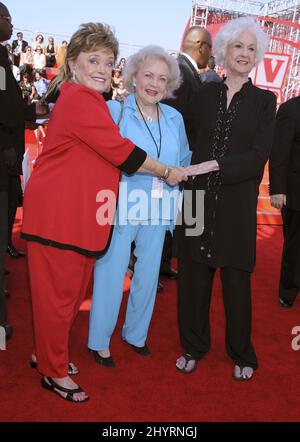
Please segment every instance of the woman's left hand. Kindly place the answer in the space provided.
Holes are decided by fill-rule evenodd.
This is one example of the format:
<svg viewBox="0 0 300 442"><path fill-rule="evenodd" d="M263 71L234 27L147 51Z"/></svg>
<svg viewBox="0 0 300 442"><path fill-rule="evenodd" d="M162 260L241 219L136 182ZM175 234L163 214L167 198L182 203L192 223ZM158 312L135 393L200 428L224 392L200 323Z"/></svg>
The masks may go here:
<svg viewBox="0 0 300 442"><path fill-rule="evenodd" d="M214 171L218 171L220 170L217 161L213 160L209 161L208 161L193 165L189 166L185 168L185 171L188 176L193 176L205 174Z"/></svg>
<svg viewBox="0 0 300 442"><path fill-rule="evenodd" d="M169 170L169 174L167 179L166 180L167 183L172 186L176 185L183 181L187 181L187 178L186 169L182 167L170 167Z"/></svg>

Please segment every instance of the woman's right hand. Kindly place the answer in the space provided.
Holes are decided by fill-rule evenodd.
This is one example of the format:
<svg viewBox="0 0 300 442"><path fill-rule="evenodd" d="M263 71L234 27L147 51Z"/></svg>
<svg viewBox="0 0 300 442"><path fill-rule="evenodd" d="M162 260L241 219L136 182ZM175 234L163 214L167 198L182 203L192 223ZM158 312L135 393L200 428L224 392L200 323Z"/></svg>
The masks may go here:
<svg viewBox="0 0 300 442"><path fill-rule="evenodd" d="M181 167L169 167L169 174L167 179L166 180L167 183L172 186L178 184L183 181L187 181L188 178L186 174L185 168Z"/></svg>

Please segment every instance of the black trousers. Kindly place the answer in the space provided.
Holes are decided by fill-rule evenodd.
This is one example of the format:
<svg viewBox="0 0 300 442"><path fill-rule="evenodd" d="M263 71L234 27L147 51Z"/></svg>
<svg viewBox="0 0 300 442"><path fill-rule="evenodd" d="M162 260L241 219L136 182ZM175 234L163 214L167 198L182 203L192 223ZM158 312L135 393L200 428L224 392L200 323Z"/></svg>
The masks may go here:
<svg viewBox="0 0 300 442"><path fill-rule="evenodd" d="M284 240L282 258L280 279L279 288L279 296L285 300L294 301L300 289L300 211L284 208L282 211Z"/></svg>
<svg viewBox="0 0 300 442"><path fill-rule="evenodd" d="M180 341L186 352L191 354L195 359L200 360L209 350L211 345L209 315L211 300L212 287L216 269L210 267L206 264L194 261L178 259L178 308ZM249 366L256 370L258 365L256 355L251 340L251 272L225 267L220 269L226 320L226 351L235 364L242 366Z"/></svg>
<svg viewBox="0 0 300 442"><path fill-rule="evenodd" d="M6 253L7 243L7 227L8 221L7 223L8 200L8 195L7 191L0 191L0 326L5 325L7 320L6 303L4 293L4 262Z"/></svg>
<svg viewBox="0 0 300 442"><path fill-rule="evenodd" d="M22 193L21 180L19 175L9 175L8 184L8 226L7 224L8 232L8 244L12 244L12 232L18 206L20 206L22 201Z"/></svg>

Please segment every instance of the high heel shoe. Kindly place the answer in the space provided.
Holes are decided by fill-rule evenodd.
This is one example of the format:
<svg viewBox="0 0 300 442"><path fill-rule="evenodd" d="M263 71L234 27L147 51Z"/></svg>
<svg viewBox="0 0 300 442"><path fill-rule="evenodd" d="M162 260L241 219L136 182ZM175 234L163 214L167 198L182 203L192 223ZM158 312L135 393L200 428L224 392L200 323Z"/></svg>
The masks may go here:
<svg viewBox="0 0 300 442"><path fill-rule="evenodd" d="M123 338L123 342L127 344L134 352L142 356L144 356L146 357L151 355L151 353L147 344L145 342L144 346L140 347L134 345L130 343L124 339Z"/></svg>
<svg viewBox="0 0 300 442"><path fill-rule="evenodd" d="M102 357L98 352L98 351L93 350L89 350L93 355L95 362L96 362L101 365L110 368L115 368L115 364L113 359L111 356L107 357Z"/></svg>

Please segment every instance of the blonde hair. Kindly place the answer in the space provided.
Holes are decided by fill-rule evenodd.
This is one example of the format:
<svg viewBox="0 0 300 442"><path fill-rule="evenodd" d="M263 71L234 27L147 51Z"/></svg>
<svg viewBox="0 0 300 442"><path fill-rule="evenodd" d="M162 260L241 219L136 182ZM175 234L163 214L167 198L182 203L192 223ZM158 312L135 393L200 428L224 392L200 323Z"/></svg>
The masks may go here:
<svg viewBox="0 0 300 442"><path fill-rule="evenodd" d="M69 61L75 61L82 52L91 52L99 48L103 48L112 50L115 60L117 57L119 48L119 44L112 30L108 25L100 23L87 23L81 25L77 32L73 34L67 48L64 63L59 69L59 73L55 79L51 83L45 98L54 92L59 88L62 83L70 81L72 77L72 73L69 65Z"/></svg>

